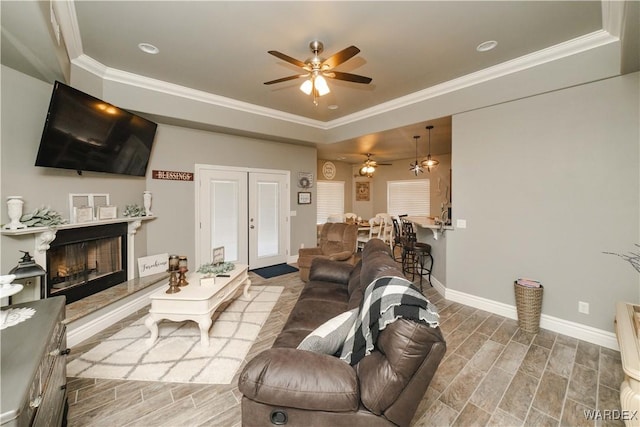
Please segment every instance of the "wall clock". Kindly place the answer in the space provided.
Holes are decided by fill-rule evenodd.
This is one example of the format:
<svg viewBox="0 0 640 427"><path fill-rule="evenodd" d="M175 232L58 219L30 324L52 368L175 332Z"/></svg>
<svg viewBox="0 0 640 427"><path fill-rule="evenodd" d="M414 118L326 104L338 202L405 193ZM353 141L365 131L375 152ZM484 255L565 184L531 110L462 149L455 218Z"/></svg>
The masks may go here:
<svg viewBox="0 0 640 427"><path fill-rule="evenodd" d="M330 180L334 179L334 178L336 174L336 168L333 162L328 161L323 164L322 171L323 175L326 179Z"/></svg>

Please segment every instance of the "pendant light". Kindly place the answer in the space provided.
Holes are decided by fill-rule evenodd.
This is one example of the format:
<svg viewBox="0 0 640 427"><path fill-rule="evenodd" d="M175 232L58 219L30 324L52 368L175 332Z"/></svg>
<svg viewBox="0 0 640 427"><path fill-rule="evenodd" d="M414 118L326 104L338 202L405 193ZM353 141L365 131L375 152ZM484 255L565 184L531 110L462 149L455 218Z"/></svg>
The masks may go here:
<svg viewBox="0 0 640 427"><path fill-rule="evenodd" d="M440 162L436 160L431 158L431 131L434 127L433 125L429 125L425 127L428 131L429 137L429 149L427 158L425 159L421 162L421 166L427 169L428 172L432 172L430 171L435 168L439 163Z"/></svg>
<svg viewBox="0 0 640 427"><path fill-rule="evenodd" d="M421 137L416 135L416 136L412 137L415 139L416 153L416 158L415 163L411 163L410 166L409 170L415 173L416 177L419 173L423 173L422 167L421 166L418 160L418 139Z"/></svg>

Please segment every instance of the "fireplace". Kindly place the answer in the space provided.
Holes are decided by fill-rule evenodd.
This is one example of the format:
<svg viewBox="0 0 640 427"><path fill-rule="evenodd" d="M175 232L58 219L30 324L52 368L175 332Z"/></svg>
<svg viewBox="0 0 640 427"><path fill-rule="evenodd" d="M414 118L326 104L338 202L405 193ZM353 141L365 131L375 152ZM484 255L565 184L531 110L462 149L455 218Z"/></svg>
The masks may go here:
<svg viewBox="0 0 640 427"><path fill-rule="evenodd" d="M127 240L128 228L126 223L117 223L78 228L59 230L51 243L46 255L46 283L43 289L46 293L42 297L65 295L68 304L121 283L127 281Z"/></svg>

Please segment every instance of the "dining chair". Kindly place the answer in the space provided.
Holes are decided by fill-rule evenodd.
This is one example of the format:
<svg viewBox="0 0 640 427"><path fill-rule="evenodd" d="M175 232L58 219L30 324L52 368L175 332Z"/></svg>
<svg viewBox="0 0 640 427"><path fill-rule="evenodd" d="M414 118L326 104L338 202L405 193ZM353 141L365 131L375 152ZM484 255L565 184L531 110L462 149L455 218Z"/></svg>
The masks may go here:
<svg viewBox="0 0 640 427"><path fill-rule="evenodd" d="M360 251L368 241L374 238L380 238L381 227L382 225L382 219L378 217L372 217L369 221L369 230L368 234L359 235L357 239L357 246Z"/></svg>

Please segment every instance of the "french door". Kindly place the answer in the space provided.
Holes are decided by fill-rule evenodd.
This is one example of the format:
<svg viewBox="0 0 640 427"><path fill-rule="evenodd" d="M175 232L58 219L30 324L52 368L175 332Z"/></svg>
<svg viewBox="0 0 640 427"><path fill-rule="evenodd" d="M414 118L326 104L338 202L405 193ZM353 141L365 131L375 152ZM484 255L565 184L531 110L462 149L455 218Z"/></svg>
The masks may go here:
<svg viewBox="0 0 640 427"><path fill-rule="evenodd" d="M225 261L247 264L252 269L286 262L289 252L289 171L256 170L200 165L196 165L196 177L198 181L198 190L196 196L197 211L196 226L196 261L199 265L211 261L213 248L224 247Z"/></svg>

